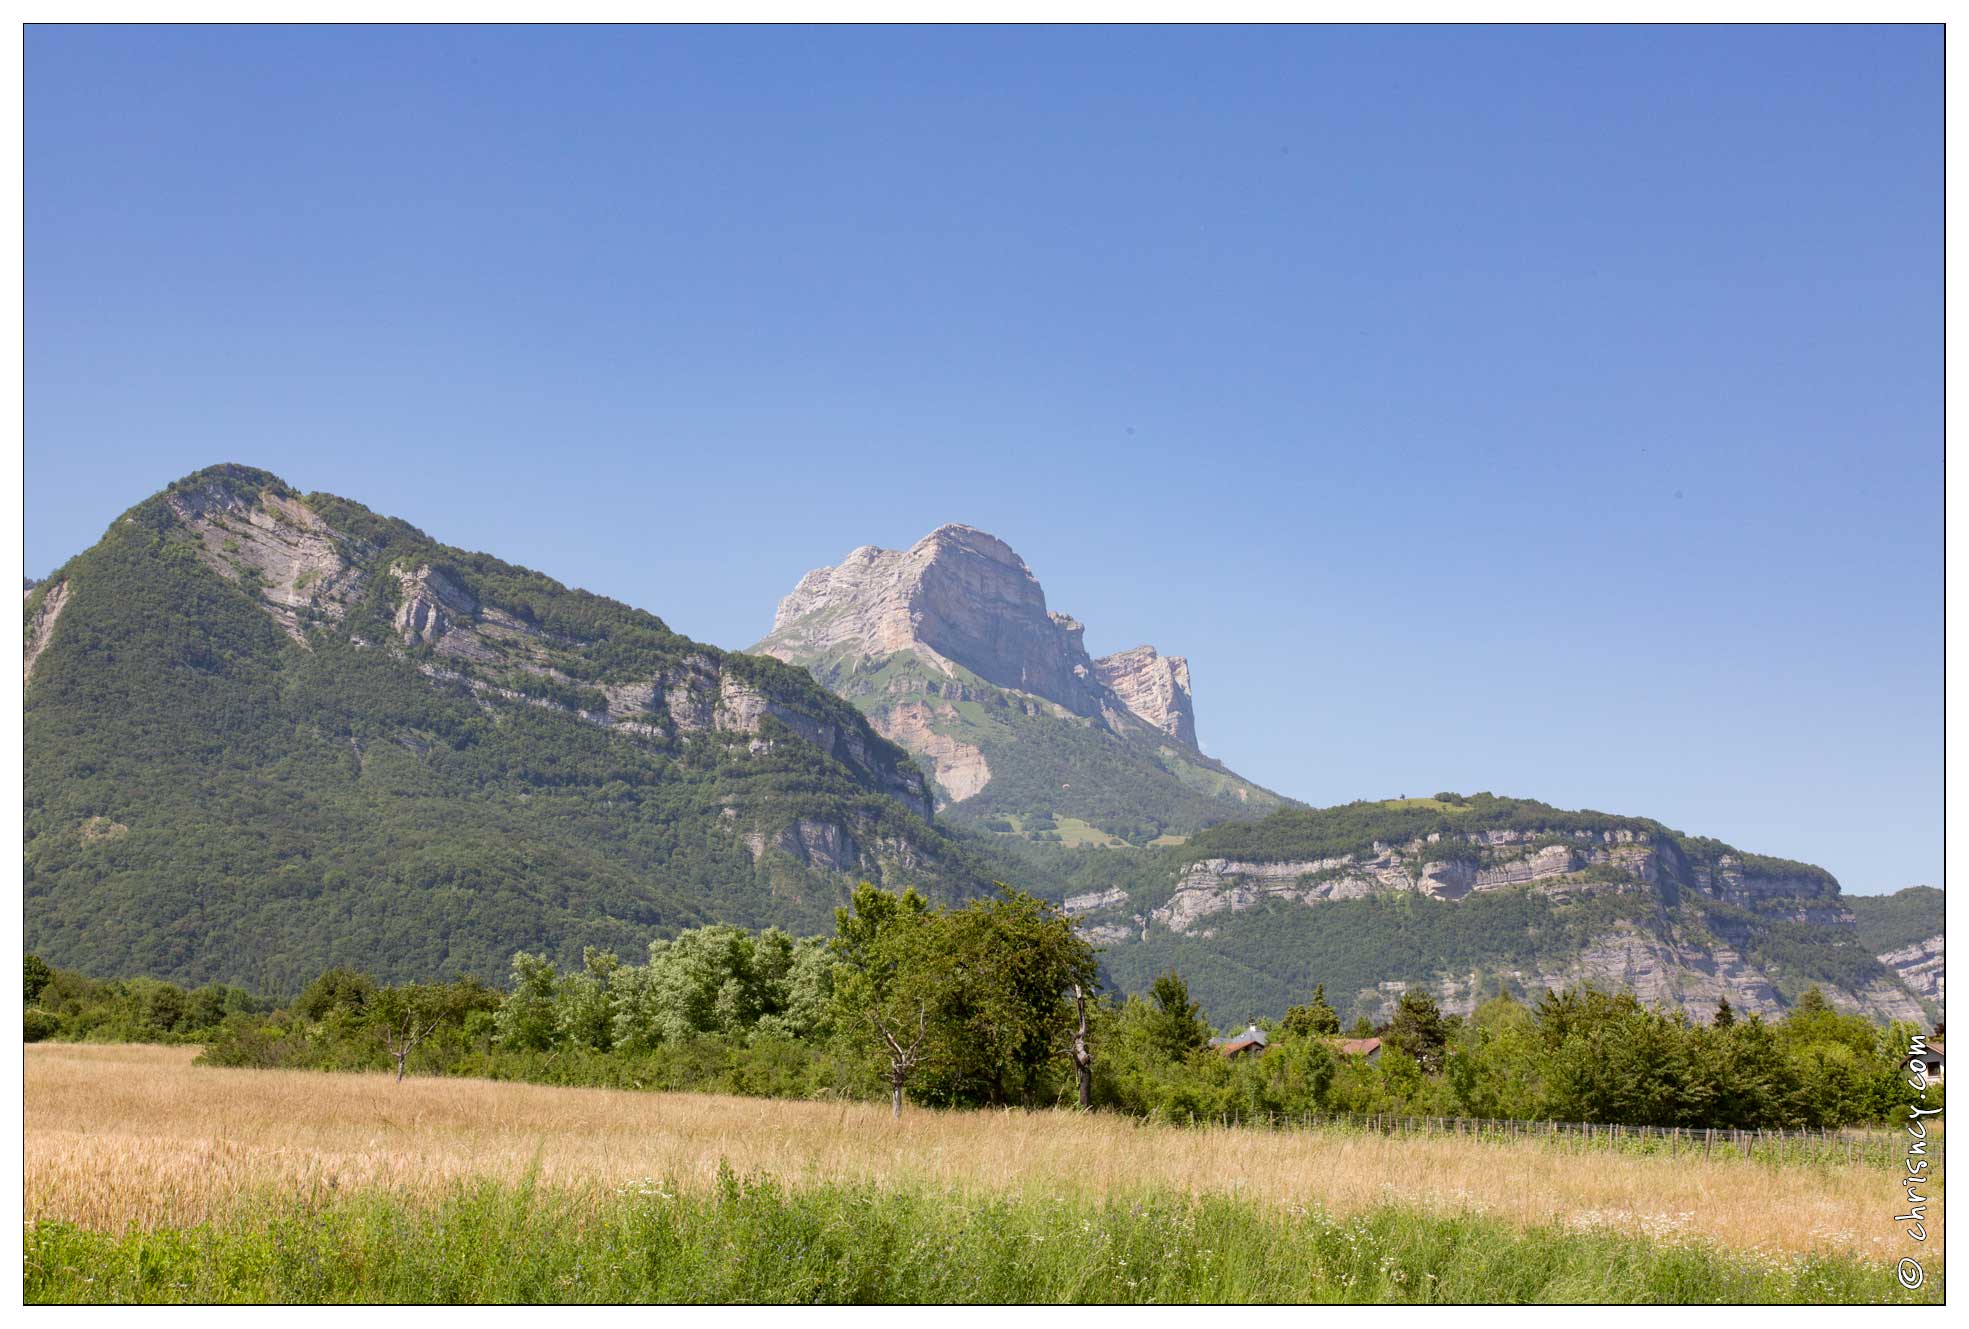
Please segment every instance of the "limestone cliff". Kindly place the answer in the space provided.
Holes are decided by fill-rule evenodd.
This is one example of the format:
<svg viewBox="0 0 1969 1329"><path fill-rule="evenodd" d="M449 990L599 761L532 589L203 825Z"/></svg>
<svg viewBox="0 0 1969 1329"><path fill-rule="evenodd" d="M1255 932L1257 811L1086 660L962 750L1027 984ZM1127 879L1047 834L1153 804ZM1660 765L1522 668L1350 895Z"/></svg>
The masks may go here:
<svg viewBox="0 0 1969 1329"><path fill-rule="evenodd" d="M1097 659L1088 655L1081 621L1048 608L1044 591L1025 561L999 538L969 526L949 523L902 551L860 546L836 566L808 572L778 606L771 633L752 649L801 666L863 710L876 727L931 766L942 801L981 821L996 812L1056 814L1136 842L1279 806L1280 798L1238 777L1198 749L1188 661L1144 646Z"/></svg>
<svg viewBox="0 0 1969 1329"><path fill-rule="evenodd" d="M1918 996L1940 1010L1944 1000L1943 936L1938 934L1882 954L1877 958L1897 975L1902 983Z"/></svg>
<svg viewBox="0 0 1969 1329"><path fill-rule="evenodd" d="M345 500L299 494L265 472L223 465L188 478L123 520L156 524L172 539L184 540L207 567L251 597L295 647L307 652L335 642L400 655L435 685L467 689L482 708L519 705L562 714L630 741L665 747L700 739L765 757L790 740L803 743L927 822L933 815L929 786L917 766L854 711L777 664L686 642L649 615L627 632L583 633L576 612L550 625L539 608L584 596L530 573L518 594L487 590L477 566L516 571L436 544L405 524L384 522ZM804 866L830 872L880 873L872 855L889 841L863 827L806 820L758 825L750 833ZM26 676L32 677L62 617L70 585L58 579L27 592ZM653 644L646 666L623 665L622 639L639 634ZM351 626L361 606L379 612L388 630Z"/></svg>
<svg viewBox="0 0 1969 1329"><path fill-rule="evenodd" d="M1717 841L1686 837L1647 819L1564 812L1541 804L1482 795L1280 813L1265 822L1213 829L1176 854L1165 888L1083 890L1064 901L1086 937L1106 949L1110 969L1140 978L1177 955L1219 954L1254 987L1268 968L1309 966L1335 997L1353 992L1349 1013L1382 1019L1404 987L1427 986L1448 1011L1466 1012L1501 986L1534 997L1542 990L1591 983L1706 1017L1725 996L1739 1009L1777 1015L1812 982L1836 1005L1884 1019L1919 1019L1941 991L1940 939L1870 961L1831 874L1807 865L1742 853Z"/></svg>
<svg viewBox="0 0 1969 1329"><path fill-rule="evenodd" d="M1122 704L1141 720L1192 747L1197 745L1187 660L1182 657L1160 657L1153 646L1145 645L1094 660L1095 677L1121 700Z"/></svg>
<svg viewBox="0 0 1969 1329"><path fill-rule="evenodd" d="M777 608L773 631L759 649L788 661L846 651L865 659L911 650L941 665L959 665L991 684L1043 696L1085 716L1098 713L1100 698L1076 623L1048 613L1042 588L1019 556L997 538L965 525L943 525L905 552L858 547L838 567L809 572Z"/></svg>

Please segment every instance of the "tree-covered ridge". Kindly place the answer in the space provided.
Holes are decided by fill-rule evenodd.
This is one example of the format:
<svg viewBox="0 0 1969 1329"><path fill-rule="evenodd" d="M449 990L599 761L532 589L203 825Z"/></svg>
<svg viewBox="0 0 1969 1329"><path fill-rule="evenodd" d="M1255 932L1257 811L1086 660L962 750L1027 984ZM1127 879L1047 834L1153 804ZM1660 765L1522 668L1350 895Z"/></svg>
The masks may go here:
<svg viewBox="0 0 1969 1329"><path fill-rule="evenodd" d="M1173 964L1190 976L1200 1000L1219 1019L1276 1001L1317 973L1342 1010L1374 1016L1405 986L1425 987L1453 1010L1500 989L1528 996L1543 986L1580 982L1642 986L1652 999L1686 1010L1703 1008L1724 988L1748 1008L1778 1014L1816 984L1839 1004L1884 1018L1915 1018L1932 1006L1861 943L1830 873L1807 864L1744 853L1719 840L1686 836L1651 818L1559 809L1535 800L1448 793L1280 812L1258 821L1216 825L1180 844L1099 855L1034 846L1019 852L1073 904L1114 982L1134 990Z"/></svg>
<svg viewBox="0 0 1969 1329"><path fill-rule="evenodd" d="M407 524L322 494L302 498L267 473L226 466L199 473L133 508L24 601L30 626L53 594L63 597L26 691L25 877L27 943L56 962L107 975L142 973L186 983L230 981L279 995L333 963L358 963L386 978L500 977L515 947L568 959L659 930L717 921L818 927L851 881L816 855L835 851L856 874L915 884L944 899L972 894L991 876L974 854L888 795L920 780L910 759L799 670L689 642L653 616L492 558L440 545ZM281 627L248 568L214 566L255 537L240 513L272 497L320 515L357 588L345 604L312 604L299 641ZM508 634L535 666L443 656L393 626L405 589L391 569L439 565L483 607L522 625ZM622 724L593 705L600 688L670 669L757 694L767 705L749 734ZM179 509L195 498L214 518L196 532Z"/></svg>
<svg viewBox="0 0 1969 1329"><path fill-rule="evenodd" d="M1913 886L1888 895L1845 897L1844 903L1854 916L1860 940L1871 954L1883 954L1941 935L1944 928L1944 891L1928 886Z"/></svg>
<svg viewBox="0 0 1969 1329"><path fill-rule="evenodd" d="M1497 796L1486 791L1467 796L1446 791L1430 797L1355 802L1328 808L1285 808L1257 821L1224 823L1189 838L1181 854L1188 862L1216 858L1251 861L1307 861L1373 853L1375 844L1400 845L1440 837L1424 852L1435 858L1455 853L1477 856L1484 833L1498 831L1560 836L1620 833L1652 837L1676 846L1691 864L1709 869L1730 857L1746 878L1786 879L1807 883L1827 894L1837 894L1837 882L1825 869L1801 862L1740 851L1718 839L1686 836L1653 819L1587 810L1563 810L1535 800Z"/></svg>

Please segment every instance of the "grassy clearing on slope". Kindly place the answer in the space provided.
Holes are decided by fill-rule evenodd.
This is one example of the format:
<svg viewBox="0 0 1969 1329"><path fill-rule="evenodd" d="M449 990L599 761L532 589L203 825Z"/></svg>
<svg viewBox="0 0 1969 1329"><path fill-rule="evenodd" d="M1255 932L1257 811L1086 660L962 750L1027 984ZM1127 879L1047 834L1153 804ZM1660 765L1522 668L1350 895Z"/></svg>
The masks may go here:
<svg viewBox="0 0 1969 1329"><path fill-rule="evenodd" d="M1844 1255L1764 1257L1693 1242L1619 1236L1560 1225L1520 1231L1494 1220L1383 1208L1344 1219L1317 1210L1283 1209L1244 1199L1154 1191L1129 1199L1071 1195L976 1196L924 1186L824 1185L796 1188L723 1170L709 1190L648 1178L609 1192L558 1192L533 1184L468 1183L418 1202L380 1189L295 1202L197 1229L106 1234L59 1224L30 1224L24 1241L27 1302L748 1302L823 1303L1312 1302L1853 1302L1941 1299L1939 1275L1916 1295L1900 1290L1890 1268Z"/></svg>
<svg viewBox="0 0 1969 1329"><path fill-rule="evenodd" d="M1628 1236L1715 1244L1758 1256L1835 1254L1881 1263L1904 1253L1890 1217L1900 1193L1887 1169L1839 1163L1782 1166L1738 1159L1564 1153L1536 1143L1402 1138L1353 1133L1174 1128L1098 1112L911 1112L892 1122L886 1105L560 1088L498 1082L196 1067L184 1048L36 1044L25 1050L25 1217L103 1232L225 1226L304 1197L378 1189L409 1199L442 1195L473 1181L600 1193L659 1177L694 1194L715 1188L721 1163L748 1174L771 1174L793 1189L840 1186L1047 1199L1070 1194L1090 1203L1175 1195L1228 1196L1278 1212L1316 1208L1341 1219L1389 1208L1523 1231L1552 1223ZM1931 1206L1931 1250L1940 1248L1940 1195Z"/></svg>

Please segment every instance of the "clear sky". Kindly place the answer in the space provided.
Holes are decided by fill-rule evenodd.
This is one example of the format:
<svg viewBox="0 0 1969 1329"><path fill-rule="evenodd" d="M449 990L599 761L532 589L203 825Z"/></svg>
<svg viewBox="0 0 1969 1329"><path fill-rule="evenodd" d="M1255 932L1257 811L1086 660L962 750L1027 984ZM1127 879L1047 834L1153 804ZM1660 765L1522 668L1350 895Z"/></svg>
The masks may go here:
<svg viewBox="0 0 1969 1329"><path fill-rule="evenodd" d="M1146 641L1191 658L1203 744L1242 774L1311 803L1482 789L1647 816L1756 850L1822 862L1856 893L1941 881L1943 50L1940 27L1752 29L29 29L26 38L27 571L41 575L96 539L113 515L181 474L223 459L254 464L659 614L680 631L732 648L758 640L798 575L865 543L904 547L944 520L983 526L1018 548L1097 654Z"/></svg>

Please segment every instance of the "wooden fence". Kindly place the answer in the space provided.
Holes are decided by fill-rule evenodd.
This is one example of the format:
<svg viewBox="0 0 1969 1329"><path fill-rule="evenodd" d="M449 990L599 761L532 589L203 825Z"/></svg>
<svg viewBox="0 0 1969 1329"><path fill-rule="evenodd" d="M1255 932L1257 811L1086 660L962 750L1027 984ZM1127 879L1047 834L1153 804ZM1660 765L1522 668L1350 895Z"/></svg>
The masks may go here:
<svg viewBox="0 0 1969 1329"><path fill-rule="evenodd" d="M1189 1125L1278 1130L1341 1130L1412 1137L1542 1141L1567 1150L1614 1149L1645 1153L1683 1153L1823 1161L1845 1161L1898 1165L1915 1141L1904 1130L1844 1128L1730 1129L1669 1127L1530 1120L1410 1116L1394 1114L1230 1113L1208 1118L1189 1117ZM1937 1172L1943 1167L1943 1138L1936 1119L1930 1117L1923 1155Z"/></svg>

